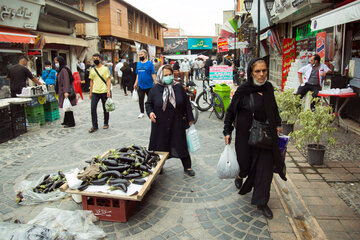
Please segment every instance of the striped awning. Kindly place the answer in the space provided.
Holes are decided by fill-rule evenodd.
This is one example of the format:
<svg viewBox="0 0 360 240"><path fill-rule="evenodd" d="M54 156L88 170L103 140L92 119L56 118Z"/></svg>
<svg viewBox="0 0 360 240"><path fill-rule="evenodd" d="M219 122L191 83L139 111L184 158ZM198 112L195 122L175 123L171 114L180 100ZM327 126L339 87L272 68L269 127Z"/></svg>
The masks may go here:
<svg viewBox="0 0 360 240"><path fill-rule="evenodd" d="M31 44L35 44L35 41L36 35L33 35L28 32L19 30L9 29L0 28L0 42L5 43L20 43Z"/></svg>

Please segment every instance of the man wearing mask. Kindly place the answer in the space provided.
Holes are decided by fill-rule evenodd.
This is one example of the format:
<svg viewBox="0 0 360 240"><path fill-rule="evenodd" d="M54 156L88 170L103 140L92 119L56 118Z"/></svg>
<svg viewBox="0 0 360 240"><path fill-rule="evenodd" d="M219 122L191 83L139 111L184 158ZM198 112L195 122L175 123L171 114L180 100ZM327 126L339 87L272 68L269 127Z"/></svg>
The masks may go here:
<svg viewBox="0 0 360 240"><path fill-rule="evenodd" d="M181 63L180 70L183 74L185 81L186 84L189 80L189 72L191 69L191 67L186 57L184 61L184 62Z"/></svg>
<svg viewBox="0 0 360 240"><path fill-rule="evenodd" d="M95 65L90 71L89 77L90 79L90 92L89 97L91 101L91 107L92 127L88 130L90 134L98 130L97 111L97 106L100 99L103 107L104 117L104 124L103 129L108 129L109 127L108 123L109 119L109 112L106 111L105 106L106 100L111 97L111 78L110 71L108 67L101 64L101 57L97 53L93 55L93 61Z"/></svg>
<svg viewBox="0 0 360 240"><path fill-rule="evenodd" d="M150 90L156 82L156 76L154 66L152 62L147 60L148 56L147 51L143 49L142 48L139 52L139 56L140 62L137 63L136 74L136 80L134 85L134 89L137 89L139 98L140 115L139 113L138 118L143 118L144 116L144 103L145 93L148 97Z"/></svg>
<svg viewBox="0 0 360 240"><path fill-rule="evenodd" d="M11 97L16 97L16 94L21 94L23 86L24 87L26 87L26 81L28 78L30 79L37 84L42 85L42 83L40 83L36 77L34 77L28 68L26 68L28 60L25 56L21 56L19 59L18 64L15 65L10 68L8 72L7 79L9 82L10 80L10 85Z"/></svg>
<svg viewBox="0 0 360 240"><path fill-rule="evenodd" d="M313 93L313 98L318 97L318 93L321 89L321 85L322 81L326 75L326 74L332 70L326 66L328 65L322 64L320 63L321 57L317 54L315 54L315 55L311 57L310 62L311 63L303 67L298 70L298 75L300 83L300 85L296 94L301 96L302 99L305 95L306 95L308 91L312 91Z"/></svg>
<svg viewBox="0 0 360 240"><path fill-rule="evenodd" d="M45 61L45 69L42 73L42 79L45 81L46 85L55 85L56 77L57 73L51 66L51 62L49 61Z"/></svg>

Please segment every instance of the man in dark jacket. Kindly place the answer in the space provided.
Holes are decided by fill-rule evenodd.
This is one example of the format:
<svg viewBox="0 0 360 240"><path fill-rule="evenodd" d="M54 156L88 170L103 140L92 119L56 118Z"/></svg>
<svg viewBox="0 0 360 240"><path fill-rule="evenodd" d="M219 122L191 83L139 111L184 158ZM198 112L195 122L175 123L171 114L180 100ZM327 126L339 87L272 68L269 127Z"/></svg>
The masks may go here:
<svg viewBox="0 0 360 240"><path fill-rule="evenodd" d="M37 78L33 76L29 69L27 68L26 67L28 60L25 56L21 56L19 59L18 64L15 65L10 68L8 73L7 78L10 82L11 97L16 97L16 94L21 94L23 86L24 87L26 87L26 81L28 78L30 79L37 84L42 85L44 85L43 84L39 82Z"/></svg>
<svg viewBox="0 0 360 240"><path fill-rule="evenodd" d="M209 75L210 67L213 66L213 62L210 57L205 61L205 67L204 65L205 71L205 77L209 78Z"/></svg>

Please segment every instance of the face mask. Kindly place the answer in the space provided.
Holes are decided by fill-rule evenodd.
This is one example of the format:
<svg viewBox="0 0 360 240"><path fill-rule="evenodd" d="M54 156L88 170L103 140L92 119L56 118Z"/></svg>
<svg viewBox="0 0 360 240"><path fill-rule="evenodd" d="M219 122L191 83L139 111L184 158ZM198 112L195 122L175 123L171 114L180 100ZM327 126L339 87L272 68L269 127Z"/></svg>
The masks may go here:
<svg viewBox="0 0 360 240"><path fill-rule="evenodd" d="M174 77L172 74L171 76L167 76L163 77L163 80L164 84L168 85L172 83L174 78Z"/></svg>
<svg viewBox="0 0 360 240"><path fill-rule="evenodd" d="M98 60L94 60L94 64L97 65L101 64L100 63L100 61Z"/></svg>
<svg viewBox="0 0 360 240"><path fill-rule="evenodd" d="M262 83L258 82L254 79L253 78L254 85L257 86L261 86L265 84L267 80L266 80Z"/></svg>
<svg viewBox="0 0 360 240"><path fill-rule="evenodd" d="M51 68L49 67L45 67L45 70L49 71Z"/></svg>
<svg viewBox="0 0 360 240"><path fill-rule="evenodd" d="M59 63L55 63L56 68L59 68L60 64L59 66Z"/></svg>
<svg viewBox="0 0 360 240"><path fill-rule="evenodd" d="M143 57L142 55L140 58L140 61L144 61L145 59L144 55Z"/></svg>

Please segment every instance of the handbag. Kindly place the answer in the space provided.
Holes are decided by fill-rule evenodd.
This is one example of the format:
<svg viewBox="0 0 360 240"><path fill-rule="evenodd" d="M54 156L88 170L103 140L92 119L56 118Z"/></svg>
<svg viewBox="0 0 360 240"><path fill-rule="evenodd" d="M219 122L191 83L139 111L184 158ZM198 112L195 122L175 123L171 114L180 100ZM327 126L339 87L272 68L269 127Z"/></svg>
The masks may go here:
<svg viewBox="0 0 360 240"><path fill-rule="evenodd" d="M76 94L73 85L70 89L70 92L68 97L70 101L71 101L76 98Z"/></svg>
<svg viewBox="0 0 360 240"><path fill-rule="evenodd" d="M252 94L250 94L250 107L253 116L252 123L250 130L250 136L249 134L248 145L264 149L272 149L272 138L270 132L270 127L268 123L255 120L254 117L254 99Z"/></svg>

